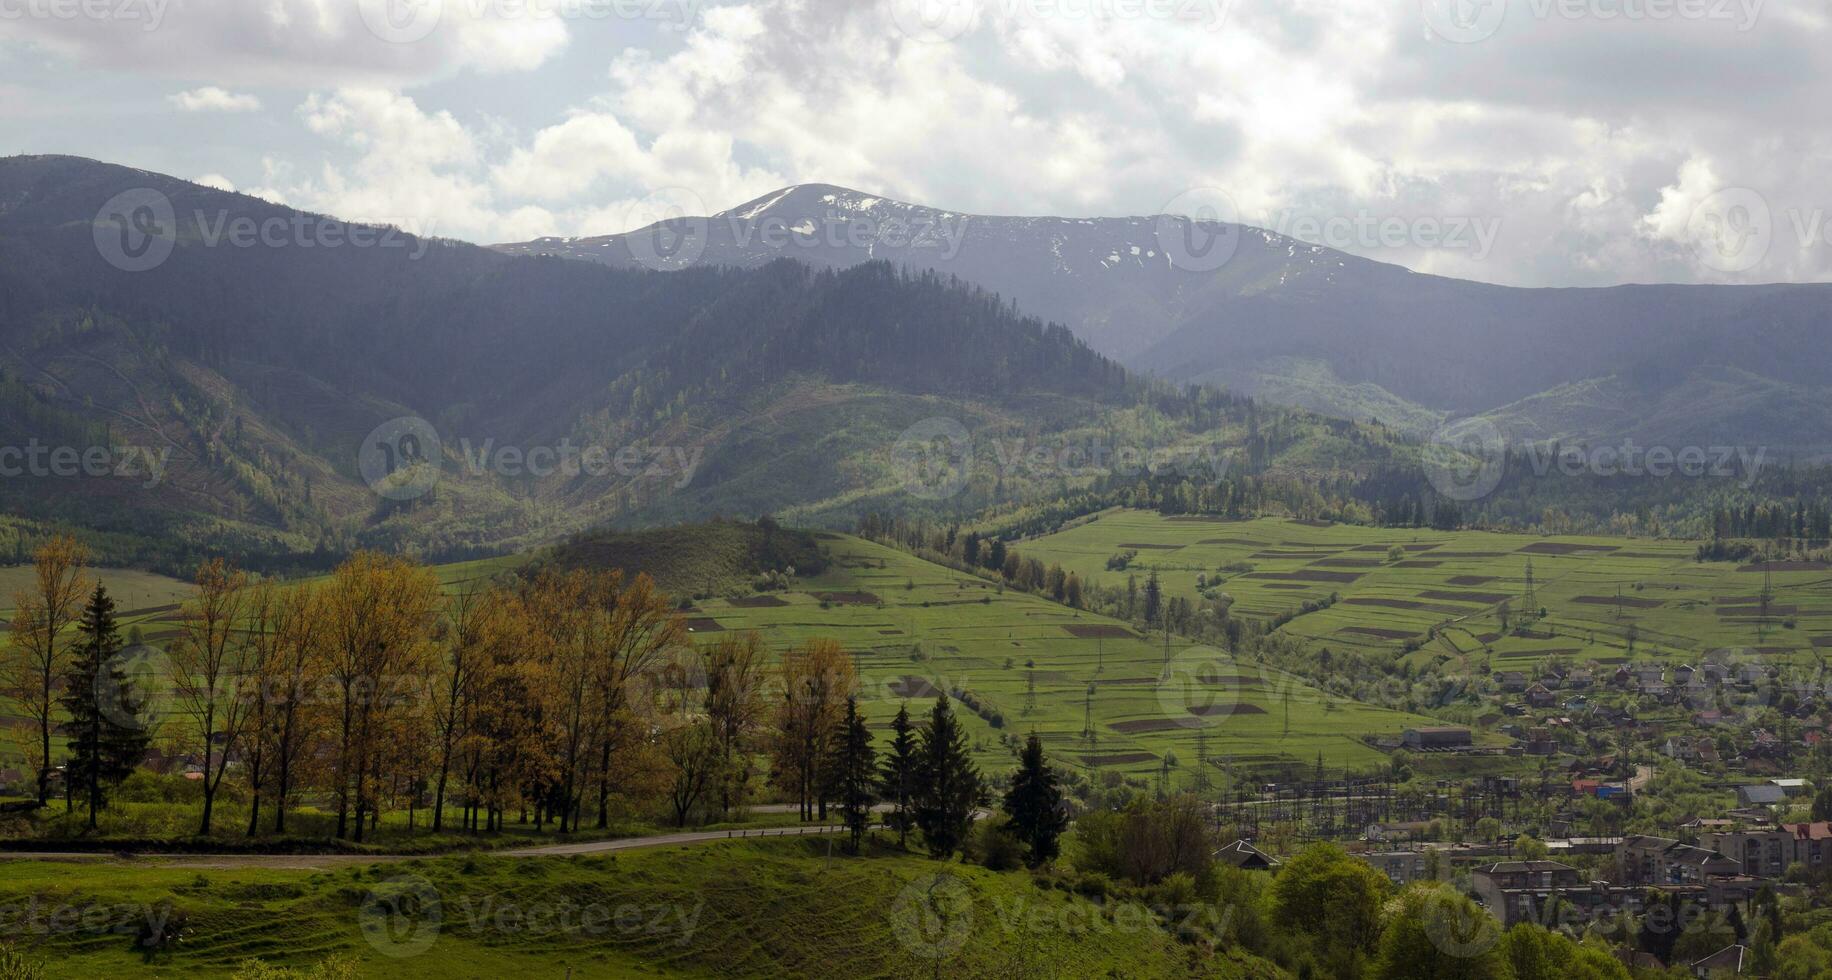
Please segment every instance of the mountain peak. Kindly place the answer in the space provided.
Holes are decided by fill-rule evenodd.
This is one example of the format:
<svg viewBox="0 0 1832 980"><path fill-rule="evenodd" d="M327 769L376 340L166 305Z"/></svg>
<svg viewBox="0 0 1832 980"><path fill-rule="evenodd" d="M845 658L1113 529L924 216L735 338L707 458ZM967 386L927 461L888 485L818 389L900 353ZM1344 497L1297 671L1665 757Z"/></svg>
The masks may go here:
<svg viewBox="0 0 1832 980"><path fill-rule="evenodd" d="M821 183L804 183L779 189L713 216L756 222L771 217L807 217L817 213L838 212L852 212L865 215L884 210L900 213L927 212L931 209L837 185Z"/></svg>

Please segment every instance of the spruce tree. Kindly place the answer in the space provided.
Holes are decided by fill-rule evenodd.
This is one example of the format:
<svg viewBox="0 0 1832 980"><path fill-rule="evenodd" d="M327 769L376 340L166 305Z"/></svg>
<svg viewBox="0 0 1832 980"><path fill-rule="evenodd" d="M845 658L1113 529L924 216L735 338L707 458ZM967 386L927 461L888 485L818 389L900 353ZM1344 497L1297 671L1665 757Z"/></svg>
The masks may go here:
<svg viewBox="0 0 1832 980"><path fill-rule="evenodd" d="M877 801L876 754L872 746L872 736L857 708L857 699L848 697L846 710L830 767L834 774L834 790L842 822L850 831L850 850L857 854L869 825L872 809Z"/></svg>
<svg viewBox="0 0 1832 980"><path fill-rule="evenodd" d="M979 773L971 760L965 735L954 715L947 695L938 696L929 724L923 730L919 752L915 820L933 857L945 859L956 852L965 841L973 820L974 810L985 800L986 792Z"/></svg>
<svg viewBox="0 0 1832 980"><path fill-rule="evenodd" d="M893 805L892 818L897 829L900 848L907 848L907 833L912 821L912 796L918 779L917 738L910 720L906 703L900 709L892 724L893 738L889 750L884 758L880 775L881 797Z"/></svg>
<svg viewBox="0 0 1832 980"><path fill-rule="evenodd" d="M133 697L132 683L114 657L121 649L112 600L99 584L83 611L78 627L80 637L74 657L66 669L61 705L68 719L58 729L68 740L67 786L72 793L81 790L88 808L88 828L97 828L97 813L104 805L104 791L130 776L145 753L150 737L143 719L144 701Z"/></svg>
<svg viewBox="0 0 1832 980"><path fill-rule="evenodd" d="M1013 835L1027 847L1029 866L1036 867L1056 857L1059 852L1058 839L1067 826L1067 815L1062 805L1062 796L1056 775L1045 759L1040 739L1034 732L1029 738L1003 802L1004 809L1009 816L1008 826Z"/></svg>

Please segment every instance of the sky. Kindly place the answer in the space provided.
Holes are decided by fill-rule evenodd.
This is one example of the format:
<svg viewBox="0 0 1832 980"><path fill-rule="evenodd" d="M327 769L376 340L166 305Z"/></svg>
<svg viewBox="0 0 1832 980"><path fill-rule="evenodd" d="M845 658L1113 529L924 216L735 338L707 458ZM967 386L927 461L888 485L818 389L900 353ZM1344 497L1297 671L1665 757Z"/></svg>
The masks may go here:
<svg viewBox="0 0 1832 980"><path fill-rule="evenodd" d="M1588 286L1635 282L1805 282L1832 278L1832 0L485 0L0 0L0 154L68 153L161 172L323 213L485 243L624 232L659 201L701 214L724 210L791 183L822 182L965 213L1080 216L1180 214L1199 201L1234 219L1426 272L1521 286Z"/></svg>

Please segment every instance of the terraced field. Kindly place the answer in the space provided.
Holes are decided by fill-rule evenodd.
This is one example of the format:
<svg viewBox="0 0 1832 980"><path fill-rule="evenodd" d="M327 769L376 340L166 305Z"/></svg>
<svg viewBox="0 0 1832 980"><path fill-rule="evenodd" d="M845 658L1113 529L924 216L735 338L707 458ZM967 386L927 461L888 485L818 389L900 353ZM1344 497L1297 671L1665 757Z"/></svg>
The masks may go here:
<svg viewBox="0 0 1832 980"><path fill-rule="evenodd" d="M1168 754L1175 759L1170 781L1180 788L1195 779L1199 738L1205 735L1212 771L1282 762L1313 763L1320 752L1330 766L1377 766L1385 756L1360 740L1365 735L1392 736L1430 719L1333 698L1286 674L1238 663L1222 651L1175 641L1167 651L1160 633L1146 639L1122 623L1074 610L856 538L825 535L833 565L823 576L801 580L795 592L700 602L690 614L697 636L707 638L725 630L758 630L772 648L781 649L814 637L834 637L856 656L873 725L885 728L902 700L910 699L912 714L927 710L936 689L970 691L981 713L961 708L984 764L1003 770L1013 754L998 736L1039 733L1053 756L1072 765L1155 776ZM1089 713L1094 721L1092 738L1084 734ZM996 712L1003 722L997 729L986 720Z"/></svg>
<svg viewBox="0 0 1832 980"><path fill-rule="evenodd" d="M1113 510L1072 528L1017 545L1021 553L1109 584L1156 570L1167 595L1197 596L1199 575L1234 600L1233 614L1268 619L1336 594L1340 601L1326 609L1299 617L1281 629L1332 649L1423 645L1412 657L1420 666L1484 657L1497 669L1530 666L1550 656L1611 665L1633 658L1672 661L1716 660L1815 663L1815 649L1832 645L1832 571L1813 563L1779 563L1767 571L1773 594L1765 617L1760 603L1765 577L1762 566L1696 562L1696 542L1598 537L1562 537L1317 525L1283 518L1228 522ZM1503 603L1515 617L1524 610L1530 560L1537 604L1548 612L1530 636L1503 635ZM1109 556L1136 549L1127 572L1108 571Z"/></svg>

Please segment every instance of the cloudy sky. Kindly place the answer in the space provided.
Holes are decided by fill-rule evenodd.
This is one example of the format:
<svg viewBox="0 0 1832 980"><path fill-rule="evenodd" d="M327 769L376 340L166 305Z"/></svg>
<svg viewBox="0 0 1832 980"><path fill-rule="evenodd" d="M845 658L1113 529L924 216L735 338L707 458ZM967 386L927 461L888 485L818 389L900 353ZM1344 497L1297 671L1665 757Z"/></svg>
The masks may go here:
<svg viewBox="0 0 1832 980"><path fill-rule="evenodd" d="M168 173L320 211L482 242L619 232L654 194L722 210L786 184L819 181L952 209L991 214L1156 215L1190 199L1231 201L1242 220L1426 271L1519 285L1593 285L1635 281L1811 281L1832 278L1832 98L1832 3L1821 0L503 0L0 0L0 154L65 152Z"/></svg>

